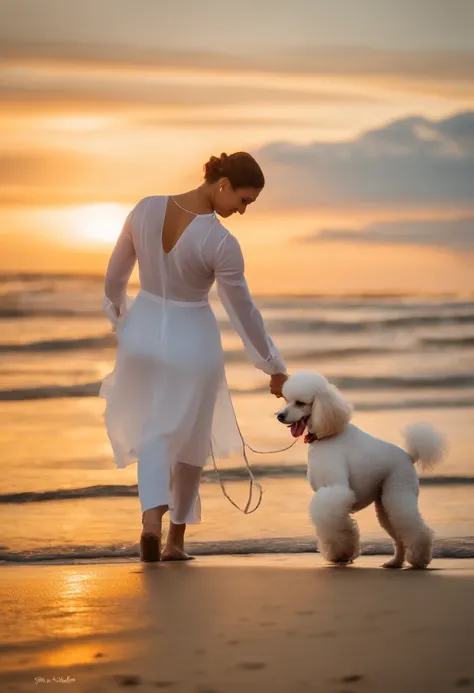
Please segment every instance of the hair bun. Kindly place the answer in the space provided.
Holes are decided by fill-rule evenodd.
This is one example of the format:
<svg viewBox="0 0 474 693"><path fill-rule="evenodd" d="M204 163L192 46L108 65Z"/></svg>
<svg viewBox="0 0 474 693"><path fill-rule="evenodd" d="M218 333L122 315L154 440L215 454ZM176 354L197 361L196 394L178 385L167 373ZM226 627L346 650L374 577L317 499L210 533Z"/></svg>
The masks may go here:
<svg viewBox="0 0 474 693"><path fill-rule="evenodd" d="M224 152L220 157L211 156L208 162L204 166L205 179L219 177L223 175L225 163L228 157Z"/></svg>
<svg viewBox="0 0 474 693"><path fill-rule="evenodd" d="M228 155L224 152L218 157L212 155L204 167L204 177L207 183L214 183L224 177L228 178L231 184L234 189L250 187L260 190L264 187L265 181L262 171L258 164L252 156L246 152L238 152Z"/></svg>

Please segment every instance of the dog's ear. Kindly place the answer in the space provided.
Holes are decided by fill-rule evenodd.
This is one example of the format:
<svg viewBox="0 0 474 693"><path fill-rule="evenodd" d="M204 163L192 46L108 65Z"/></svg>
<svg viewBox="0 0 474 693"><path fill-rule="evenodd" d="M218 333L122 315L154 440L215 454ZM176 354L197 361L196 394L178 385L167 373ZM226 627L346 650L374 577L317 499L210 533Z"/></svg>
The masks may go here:
<svg viewBox="0 0 474 693"><path fill-rule="evenodd" d="M311 419L311 430L319 438L328 437L342 432L346 425L350 421L352 413L352 406L345 400L340 392L335 386L328 384L327 388L317 393L313 401Z"/></svg>

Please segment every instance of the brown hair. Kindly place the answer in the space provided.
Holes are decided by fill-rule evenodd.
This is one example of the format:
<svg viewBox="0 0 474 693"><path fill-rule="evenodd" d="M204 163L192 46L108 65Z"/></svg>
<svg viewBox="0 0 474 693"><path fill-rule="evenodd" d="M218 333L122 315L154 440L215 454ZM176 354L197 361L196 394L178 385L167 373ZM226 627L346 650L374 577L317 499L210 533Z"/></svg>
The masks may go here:
<svg viewBox="0 0 474 693"><path fill-rule="evenodd" d="M262 170L254 158L249 154L245 152L239 152L229 155L222 153L220 157L211 156L210 160L204 165L204 177L206 182L213 183L224 177L228 178L234 190L240 188L254 188L259 190L263 188L265 184L265 179Z"/></svg>

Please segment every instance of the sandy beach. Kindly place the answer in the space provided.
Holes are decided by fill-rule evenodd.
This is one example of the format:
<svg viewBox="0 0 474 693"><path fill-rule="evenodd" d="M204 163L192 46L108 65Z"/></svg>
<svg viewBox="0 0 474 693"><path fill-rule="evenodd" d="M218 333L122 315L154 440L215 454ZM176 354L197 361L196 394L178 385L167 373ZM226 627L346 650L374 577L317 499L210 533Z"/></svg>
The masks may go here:
<svg viewBox="0 0 474 693"><path fill-rule="evenodd" d="M380 570L381 557L363 557L351 568L332 568L315 555L278 556L204 557L187 564L94 563L5 566L1 573L0 662L2 691L56 690L59 685L93 693L131 687L139 690L202 693L332 691L337 693L446 691L474 687L472 648L474 625L474 560L435 560L429 572Z"/></svg>
<svg viewBox="0 0 474 693"><path fill-rule="evenodd" d="M129 689L149 693L474 693L474 0L241 0L236 4L215 0L0 0L0 693L114 693ZM399 468L387 484L388 457L406 465L405 454L356 440L308 442L338 433L317 418L328 410L319 384L294 394L280 383L301 371L322 374L352 407L352 425L413 455L412 424L428 424L438 432L446 453L438 466L415 462L419 483L419 513L435 536L429 570L383 570L394 551L385 527L396 526L407 545L415 522L412 494L401 503L406 474ZM374 502L354 516L360 532L360 558L351 566L329 566L318 551L315 529L335 515L334 484L355 508L341 483L356 491L357 500L382 497L388 521ZM167 505L162 531L168 537L170 525L186 520L185 547L194 561L143 565L139 559L144 510ZM367 487L371 473L379 493L365 491L350 460L359 453ZM310 512L313 486L329 492L319 517ZM293 400L301 425L294 426L278 413ZM322 461L317 480L308 467L309 448ZM326 472L326 461L341 443L333 458L341 473Z"/></svg>

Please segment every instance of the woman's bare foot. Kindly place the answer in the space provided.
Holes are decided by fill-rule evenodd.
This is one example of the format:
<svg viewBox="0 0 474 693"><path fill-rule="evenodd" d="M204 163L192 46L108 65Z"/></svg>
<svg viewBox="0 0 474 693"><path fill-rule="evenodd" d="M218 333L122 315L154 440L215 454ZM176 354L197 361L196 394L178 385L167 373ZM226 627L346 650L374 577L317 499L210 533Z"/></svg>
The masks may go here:
<svg viewBox="0 0 474 693"><path fill-rule="evenodd" d="M167 545L163 551L161 555L161 561L183 561L194 560L194 558L182 550L177 547L173 547Z"/></svg>
<svg viewBox="0 0 474 693"><path fill-rule="evenodd" d="M176 524L170 523L169 531L165 547L161 555L161 561L181 561L192 560L192 557L184 551L184 537L186 528L186 524Z"/></svg>
<svg viewBox="0 0 474 693"><path fill-rule="evenodd" d="M161 559L161 538L154 534L142 532L140 540L140 558L142 562L159 562Z"/></svg>
<svg viewBox="0 0 474 693"><path fill-rule="evenodd" d="M144 512L142 516L142 520L143 528L140 540L141 562L157 562L161 560L161 546L162 518L167 509L166 505L150 509Z"/></svg>

